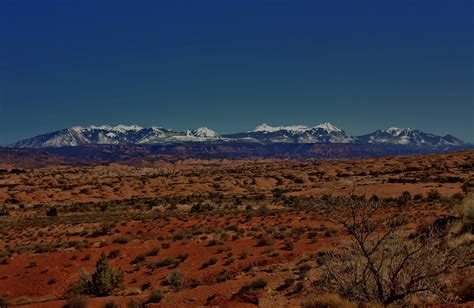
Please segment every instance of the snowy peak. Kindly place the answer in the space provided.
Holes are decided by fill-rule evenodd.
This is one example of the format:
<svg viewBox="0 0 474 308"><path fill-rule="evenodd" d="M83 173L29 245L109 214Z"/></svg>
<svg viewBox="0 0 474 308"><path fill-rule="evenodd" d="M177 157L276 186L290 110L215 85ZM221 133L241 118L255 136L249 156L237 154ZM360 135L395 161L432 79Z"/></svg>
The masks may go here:
<svg viewBox="0 0 474 308"><path fill-rule="evenodd" d="M320 128L325 130L329 132L342 132L342 130L340 129L328 122L325 123L321 124L320 124L314 127L315 128Z"/></svg>
<svg viewBox="0 0 474 308"><path fill-rule="evenodd" d="M191 129L186 132L186 135L190 137L207 138L214 138L212 139L219 138L219 137L218 133L206 127L202 127L195 129Z"/></svg>
<svg viewBox="0 0 474 308"><path fill-rule="evenodd" d="M403 128L391 127L384 131L394 136L407 135L414 131L410 128Z"/></svg>
<svg viewBox="0 0 474 308"><path fill-rule="evenodd" d="M424 132L420 130L408 128L403 128L391 127L385 130L378 130L370 134L358 137L358 141L362 143L377 144L390 144L407 145L423 147L459 146L466 144L464 142L450 135L443 136L439 136L429 133Z"/></svg>

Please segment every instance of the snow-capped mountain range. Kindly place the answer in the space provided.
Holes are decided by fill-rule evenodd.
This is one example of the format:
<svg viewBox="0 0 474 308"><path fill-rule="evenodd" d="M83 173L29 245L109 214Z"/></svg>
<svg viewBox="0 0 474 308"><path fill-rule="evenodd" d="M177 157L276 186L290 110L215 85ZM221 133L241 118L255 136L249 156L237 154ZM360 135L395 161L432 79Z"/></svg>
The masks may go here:
<svg viewBox="0 0 474 308"><path fill-rule="evenodd" d="M280 143L309 144L327 143L397 145L424 147L452 147L468 145L466 143L450 135L438 136L415 129L403 128L390 128L386 130L378 130L370 134L359 136L348 135L345 131L329 123L325 123L314 126L299 125L285 126L271 126L263 123L250 131L232 134L221 135L206 127L181 131L158 127L144 128L137 125L123 125L111 126L107 125L83 127L78 126L60 130L19 141L11 146L22 148L39 148L73 146L96 144L119 145L144 145L198 142L203 143L221 143L238 142L268 144Z"/></svg>

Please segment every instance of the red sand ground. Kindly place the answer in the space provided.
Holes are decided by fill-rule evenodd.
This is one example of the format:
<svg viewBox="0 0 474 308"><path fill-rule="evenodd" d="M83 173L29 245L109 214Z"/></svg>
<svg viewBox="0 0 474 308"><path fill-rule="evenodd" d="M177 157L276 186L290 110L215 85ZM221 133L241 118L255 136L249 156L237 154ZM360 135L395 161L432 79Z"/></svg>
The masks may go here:
<svg viewBox="0 0 474 308"><path fill-rule="evenodd" d="M288 276L298 277L298 263L310 254L331 249L331 245L348 239L338 226L331 223L327 211L301 208L288 210L286 203L294 196L303 203L326 194L348 195L356 184L356 194L369 196L375 194L384 197L398 197L404 191L425 196L434 188L446 198L462 192L462 185L473 178L474 151L453 154L324 162L302 161L202 161L188 160L175 163L158 163L153 168L116 165L91 167L49 167L27 170L23 173L0 173L0 199L8 206L9 216L0 216L0 252L13 251L4 263L0 254L0 296L7 297L14 303L30 302L32 307L61 307L68 291L78 281L80 271L92 271L100 254L119 250L118 257L108 260L112 266L125 272L125 292L120 296L89 299L90 307L101 307L111 299L124 306L133 298L146 299L151 290L159 288L166 294L159 307L193 307L197 306L242 307L253 305L235 296L242 285L261 277L269 283L257 296L261 307L293 307L312 294L310 286L319 273L315 261L309 261L313 269L299 280L306 288L291 295L296 283L285 291L277 290ZM413 227L422 222L432 220L453 210L452 199L430 202L424 200L408 203ZM162 267L152 271L146 266L151 262L177 256L187 252L189 257L174 268ZM177 292L161 283L174 271L182 272L188 284ZM102 211L97 204L75 212L67 206L85 202L96 202L118 200ZM168 196L190 196L202 195L202 199L180 200L175 208L160 198ZM216 210L199 214L189 212L191 204L212 204ZM139 254L144 254L154 248L159 248L159 253L136 264L130 264ZM45 217L46 209L37 204L58 206L59 217ZM113 224L105 236L91 237L92 232L107 223ZM127 199L139 197L151 198L159 203L148 207L139 200L124 204ZM230 279L223 282L215 281L223 270L230 272ZM285 249L284 239L279 239L277 233L285 234L285 240L295 243L292 249ZM258 237L268 237L270 244L257 248ZM203 263L215 256L217 263L201 270ZM276 210L273 214L262 208L261 213L257 210L261 206ZM128 242L120 244L113 240L126 237ZM222 196L217 199L208 193L218 193ZM220 244L208 246L213 238ZM199 286L190 288L191 281L196 281ZM292 230L300 231L299 235L289 235ZM150 283L150 287L142 291L144 283ZM59 247L51 250L50 245L56 243ZM228 207L235 202L234 210ZM250 206L258 211L249 211ZM313 232L315 240L309 238Z"/></svg>

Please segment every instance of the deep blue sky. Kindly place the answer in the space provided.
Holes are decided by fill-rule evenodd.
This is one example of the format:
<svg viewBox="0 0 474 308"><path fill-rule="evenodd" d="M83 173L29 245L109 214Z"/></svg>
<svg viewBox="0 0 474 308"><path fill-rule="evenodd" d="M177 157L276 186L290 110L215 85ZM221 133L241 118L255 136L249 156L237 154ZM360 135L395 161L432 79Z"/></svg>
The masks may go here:
<svg viewBox="0 0 474 308"><path fill-rule="evenodd" d="M144 126L156 125L181 130L205 125L221 133L248 130L263 122L275 125L298 124L315 124L328 121L355 135L390 126L413 127L439 134L452 134L470 142L474 141L474 44L472 0L441 1L431 0L362 1L236 0L155 1L41 0L1 0L0 5L0 144L74 125L134 123Z"/></svg>

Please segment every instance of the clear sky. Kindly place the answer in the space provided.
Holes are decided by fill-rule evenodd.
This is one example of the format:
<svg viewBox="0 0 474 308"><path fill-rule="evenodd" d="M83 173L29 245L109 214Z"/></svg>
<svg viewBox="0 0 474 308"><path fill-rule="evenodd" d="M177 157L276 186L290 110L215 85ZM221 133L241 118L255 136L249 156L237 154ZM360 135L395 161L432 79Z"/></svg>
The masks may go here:
<svg viewBox="0 0 474 308"><path fill-rule="evenodd" d="M473 0L401 0L391 1L239 0L150 1L90 0L1 0L0 5L0 144L70 126L98 124L135 124L180 129L207 126L221 133L249 130L263 122L274 125L301 124L311 125L328 121L354 135L392 126L417 128L438 134L451 134L474 143L474 43Z"/></svg>

